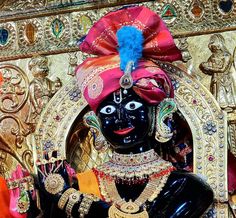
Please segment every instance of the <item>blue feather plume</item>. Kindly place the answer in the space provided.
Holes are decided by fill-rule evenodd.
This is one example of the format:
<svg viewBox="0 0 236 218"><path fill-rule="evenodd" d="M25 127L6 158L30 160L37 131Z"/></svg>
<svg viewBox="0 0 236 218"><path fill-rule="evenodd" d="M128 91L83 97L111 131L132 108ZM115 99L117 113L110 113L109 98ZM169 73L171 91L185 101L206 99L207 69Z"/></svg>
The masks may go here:
<svg viewBox="0 0 236 218"><path fill-rule="evenodd" d="M139 59L142 57L143 43L144 39L141 31L136 28L132 26L124 26L118 30L116 36L117 34L119 48L118 48L120 59L120 67L122 71L125 71L127 64L131 61L135 62L133 67L136 68L138 64Z"/></svg>

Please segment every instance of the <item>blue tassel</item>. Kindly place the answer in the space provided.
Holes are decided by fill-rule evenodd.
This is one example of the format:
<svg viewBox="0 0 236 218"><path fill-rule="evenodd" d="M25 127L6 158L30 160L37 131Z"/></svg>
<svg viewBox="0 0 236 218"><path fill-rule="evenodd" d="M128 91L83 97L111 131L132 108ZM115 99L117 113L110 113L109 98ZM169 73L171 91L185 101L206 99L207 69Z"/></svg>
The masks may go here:
<svg viewBox="0 0 236 218"><path fill-rule="evenodd" d="M118 49L120 57L120 67L122 71L125 71L127 64L131 61L135 62L134 63L134 69L137 67L139 59L142 57L143 43L144 39L141 31L136 28L132 26L124 26L118 30L116 36L117 34L119 48Z"/></svg>

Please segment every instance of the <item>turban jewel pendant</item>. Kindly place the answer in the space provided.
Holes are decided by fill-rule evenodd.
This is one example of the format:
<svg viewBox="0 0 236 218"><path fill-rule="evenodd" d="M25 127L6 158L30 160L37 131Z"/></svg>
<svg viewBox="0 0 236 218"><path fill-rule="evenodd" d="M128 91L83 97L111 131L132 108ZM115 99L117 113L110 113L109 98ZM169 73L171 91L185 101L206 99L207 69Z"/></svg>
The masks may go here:
<svg viewBox="0 0 236 218"><path fill-rule="evenodd" d="M124 72L124 75L121 77L119 83L120 81L120 86L124 89L128 89L132 87L133 85L133 79L131 75L132 69L134 65L134 62L133 61L129 61L126 68Z"/></svg>

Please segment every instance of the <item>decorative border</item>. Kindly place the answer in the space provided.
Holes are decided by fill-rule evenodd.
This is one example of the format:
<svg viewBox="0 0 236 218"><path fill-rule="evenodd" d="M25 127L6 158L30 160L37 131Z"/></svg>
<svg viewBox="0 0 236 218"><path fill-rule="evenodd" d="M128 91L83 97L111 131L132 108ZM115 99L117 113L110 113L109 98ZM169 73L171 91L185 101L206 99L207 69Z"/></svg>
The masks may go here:
<svg viewBox="0 0 236 218"><path fill-rule="evenodd" d="M216 199L223 203L228 200L227 186L228 188L227 181L227 114L221 110L211 93L198 81L185 73L179 68L173 66L167 63L164 64L160 63L161 68L168 72L171 79L179 82L179 88L175 89L175 94L179 109L187 121L192 131L194 148L194 172L204 177L214 190ZM212 129L216 128L216 133ZM207 128L211 126L211 130Z"/></svg>
<svg viewBox="0 0 236 218"><path fill-rule="evenodd" d="M64 3L58 4L53 4L45 5L42 7L38 7L36 11L35 8L29 7L31 8L25 8L21 7L19 11L16 7L16 11L11 10L13 9L5 10L6 11L0 9L0 22L6 20L12 20L12 16L18 19L25 19L40 16L49 16L53 14L61 14L70 12L75 11L90 10L102 8L107 7L111 7L123 4L136 4L142 2L148 2L148 0L96 0L98 1L83 3L81 5L81 2L70 3L62 4Z"/></svg>
<svg viewBox="0 0 236 218"><path fill-rule="evenodd" d="M112 10L116 10L122 6L115 6L115 7L91 9L83 12L81 8L73 8L73 10L67 11L58 9L57 12L54 11L49 15L42 12L38 12L30 17L20 17L18 20L17 17L12 17L12 22L8 24L12 26L10 33L13 37L10 42L14 42L14 46L4 46L5 49L1 52L0 61L4 61L30 57L36 54L54 54L78 51L77 43L80 37L86 33L80 20L81 17L85 16L92 21L88 21L88 26L95 23L102 16ZM177 18L168 24L167 25L170 29L174 37L176 38L220 32L232 30L236 30L236 6L234 6L234 11L226 15L222 15L216 7L218 7L218 0L211 1L209 0L194 0L204 3L205 12L200 19L195 19L189 15L189 8L192 2L191 0L181 1L164 0L161 2L143 2L138 4L143 5L155 11L161 15L163 7L170 4L176 9ZM33 22L39 30L38 31L38 40L41 42L32 46L25 45L23 30L26 23ZM51 28L51 22L56 19L58 19L62 21L65 28L59 39L53 36ZM14 28L16 23L19 30L17 34ZM0 20L0 26L6 25L6 24L2 24Z"/></svg>
<svg viewBox="0 0 236 218"><path fill-rule="evenodd" d="M53 97L47 105L43 113L40 117L34 136L35 142L32 144L36 144L34 154L36 155L35 160L43 160L43 152L50 149L47 145L51 145L51 149L54 149L54 145L58 147L59 151L58 155L62 158L66 157L66 144L67 136L70 130L72 124L81 112L87 105L87 103L84 98L81 98L81 94L77 87L75 79L71 77L67 85L63 86ZM45 129L46 126L50 126L50 128Z"/></svg>
<svg viewBox="0 0 236 218"><path fill-rule="evenodd" d="M213 217L222 218L226 218L230 217L228 218L233 218L233 216L230 216L229 213L229 208L227 203L216 203L215 206L216 212L216 216Z"/></svg>

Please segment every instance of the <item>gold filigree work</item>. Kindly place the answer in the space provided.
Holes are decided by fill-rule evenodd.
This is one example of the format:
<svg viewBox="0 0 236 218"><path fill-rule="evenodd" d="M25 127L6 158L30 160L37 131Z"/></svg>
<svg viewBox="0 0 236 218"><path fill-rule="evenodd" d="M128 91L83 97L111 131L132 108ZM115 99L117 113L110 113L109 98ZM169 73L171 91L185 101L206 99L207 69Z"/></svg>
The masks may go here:
<svg viewBox="0 0 236 218"><path fill-rule="evenodd" d="M0 110L1 112L10 113L14 113L20 110L25 104L28 97L28 91L29 83L28 78L26 75L19 67L12 65L2 64L4 65L0 65L0 71L3 79L2 83L0 87ZM10 100L11 104L8 104Z"/></svg>

